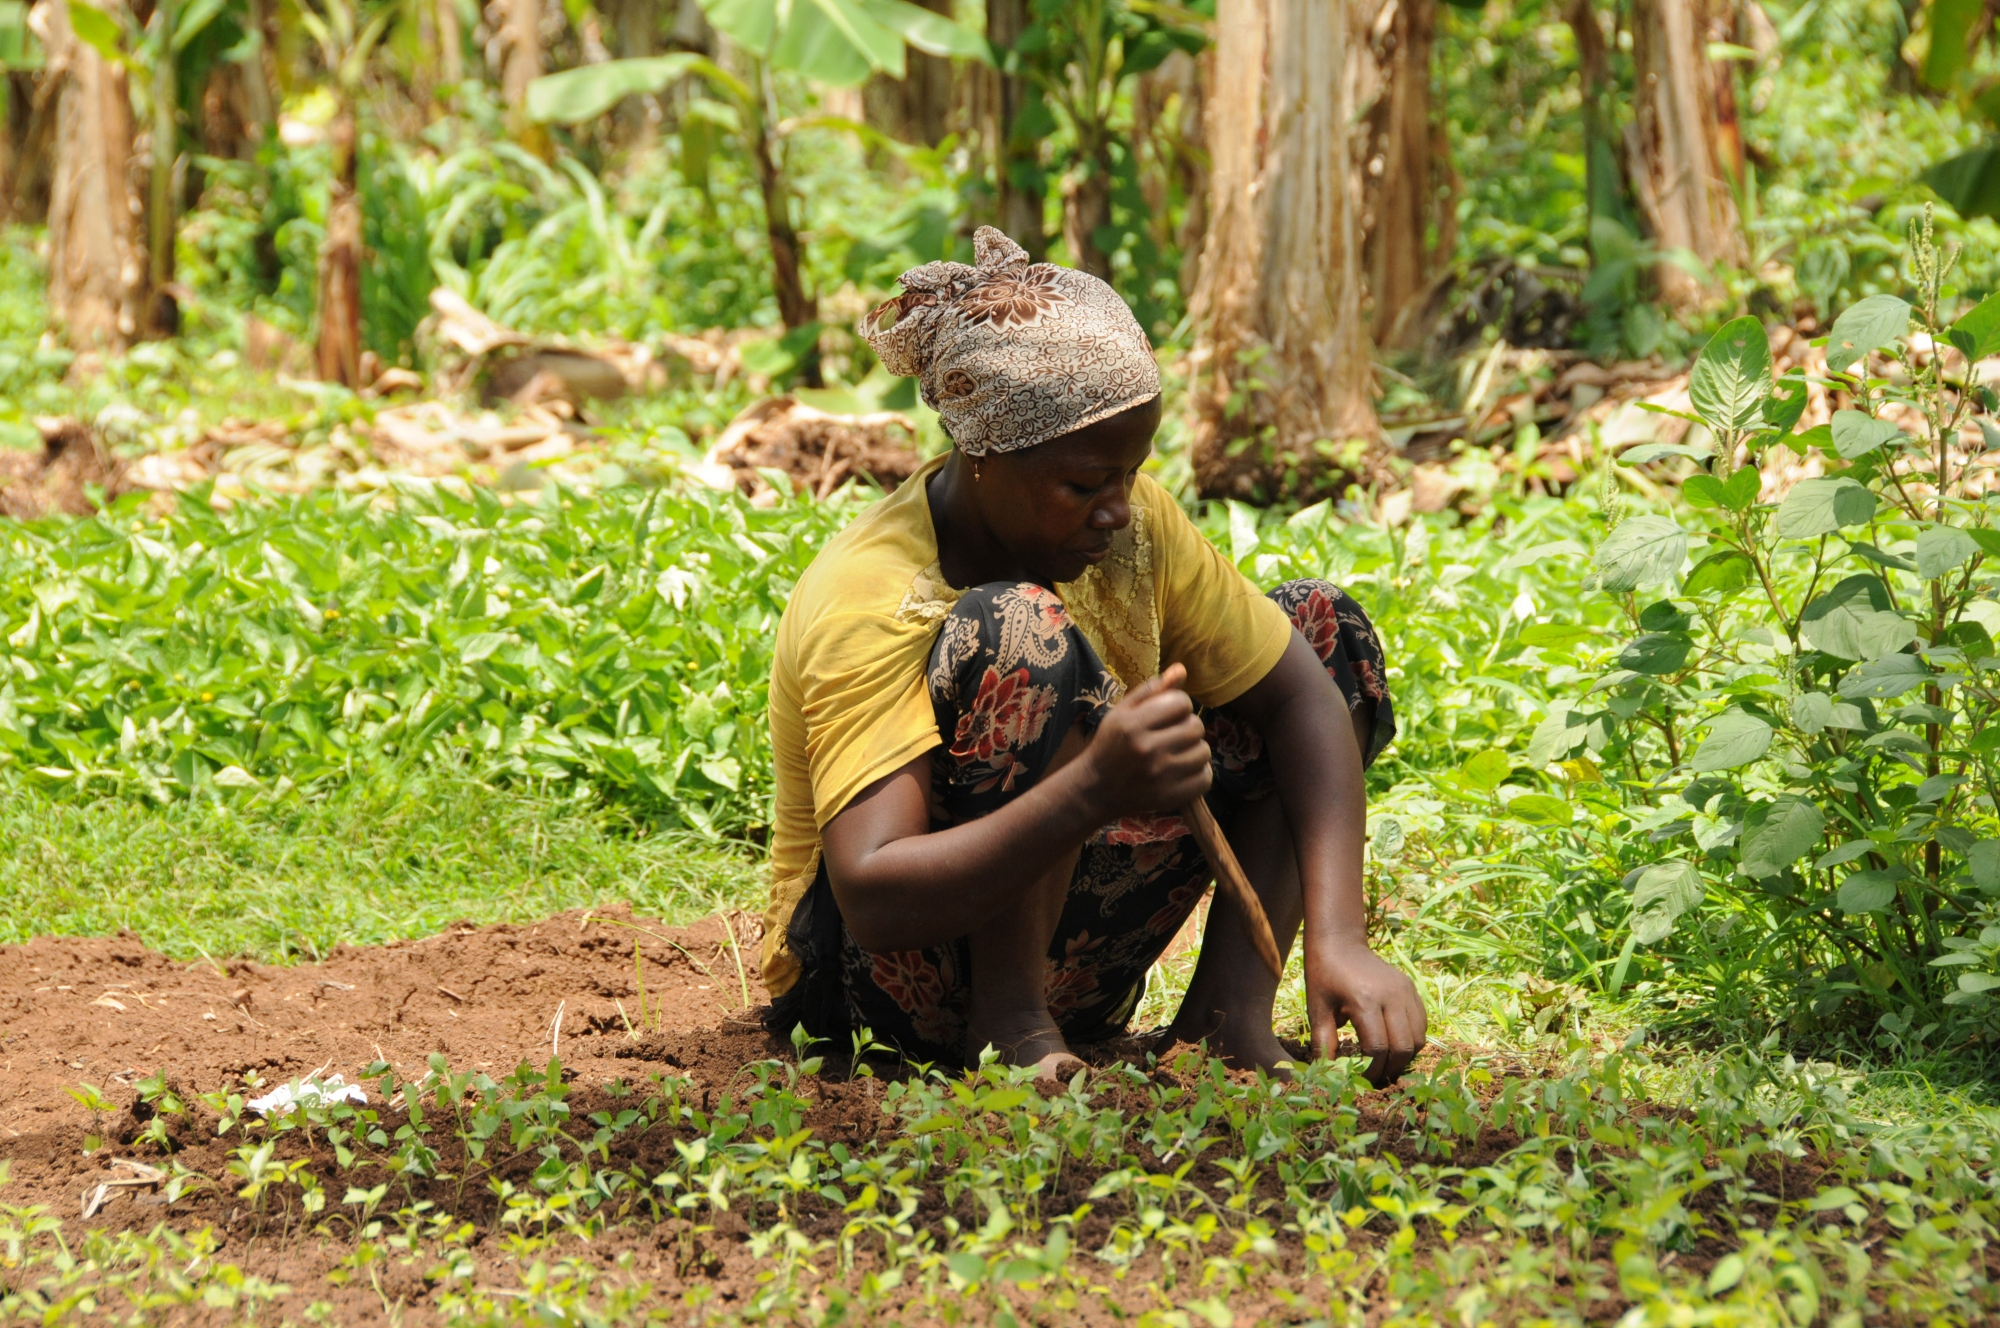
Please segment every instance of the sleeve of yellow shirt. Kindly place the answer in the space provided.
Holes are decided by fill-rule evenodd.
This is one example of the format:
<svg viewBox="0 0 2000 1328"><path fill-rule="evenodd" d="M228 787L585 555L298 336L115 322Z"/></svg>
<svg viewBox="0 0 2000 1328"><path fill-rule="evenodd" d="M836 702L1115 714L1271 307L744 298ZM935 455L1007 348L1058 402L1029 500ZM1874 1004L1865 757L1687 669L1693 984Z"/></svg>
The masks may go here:
<svg viewBox="0 0 2000 1328"><path fill-rule="evenodd" d="M797 683L801 700L816 824L822 827L869 785L940 743L925 684L925 668L931 632L925 627L870 612L849 612L824 615L799 644Z"/></svg>
<svg viewBox="0 0 2000 1328"><path fill-rule="evenodd" d="M1159 490L1162 501L1150 505L1155 525L1154 548L1158 586L1162 665L1179 662L1188 669L1188 692L1202 705L1217 706L1235 700L1274 668L1287 647L1293 629L1288 617L1202 535L1178 504Z"/></svg>

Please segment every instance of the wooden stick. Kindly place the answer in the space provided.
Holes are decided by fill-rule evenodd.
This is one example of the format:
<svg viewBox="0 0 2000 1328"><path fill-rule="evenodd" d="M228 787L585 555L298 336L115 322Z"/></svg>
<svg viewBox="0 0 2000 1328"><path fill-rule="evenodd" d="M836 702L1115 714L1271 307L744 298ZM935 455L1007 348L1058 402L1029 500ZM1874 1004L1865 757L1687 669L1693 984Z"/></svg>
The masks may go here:
<svg viewBox="0 0 2000 1328"><path fill-rule="evenodd" d="M1266 914L1256 893L1203 798L1197 797L1183 808L1182 812L1215 874L1219 889L1226 891L1237 906L1253 946L1273 976L1282 979L1283 962Z"/></svg>

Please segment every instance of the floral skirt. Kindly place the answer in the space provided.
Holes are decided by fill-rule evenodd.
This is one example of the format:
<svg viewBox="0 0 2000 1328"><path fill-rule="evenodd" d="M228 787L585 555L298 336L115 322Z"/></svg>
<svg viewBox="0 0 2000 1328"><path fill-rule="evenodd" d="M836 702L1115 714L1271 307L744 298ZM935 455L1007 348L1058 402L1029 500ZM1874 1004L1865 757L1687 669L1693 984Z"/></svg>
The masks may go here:
<svg viewBox="0 0 2000 1328"><path fill-rule="evenodd" d="M992 583L966 592L946 620L932 653L927 683L941 733L950 741L934 754L931 815L933 831L988 815L1036 784L1074 724L1094 727L1122 692L1053 592L1033 584ZM1098 830L1083 846L1047 959L1048 1007L1067 1040L1081 1045L1121 1034L1144 993L1147 973L1204 894L1213 874L1184 820L1175 813L1123 818ZM786 938L804 968L800 981L774 1003L767 1022L781 1033L802 1022L814 1037L840 1039L862 1028L914 1061L961 1064L971 980L969 946L965 938L920 950L870 954L847 934L823 866L794 914ZM1362 608L1328 581L1304 580L1285 583L1270 594L1312 647L1354 711L1365 711L1369 735L1363 763L1372 762L1396 733L1380 640ZM1215 769L1208 801L1225 823L1234 809L1272 792L1272 772L1260 733L1226 706L1202 710Z"/></svg>

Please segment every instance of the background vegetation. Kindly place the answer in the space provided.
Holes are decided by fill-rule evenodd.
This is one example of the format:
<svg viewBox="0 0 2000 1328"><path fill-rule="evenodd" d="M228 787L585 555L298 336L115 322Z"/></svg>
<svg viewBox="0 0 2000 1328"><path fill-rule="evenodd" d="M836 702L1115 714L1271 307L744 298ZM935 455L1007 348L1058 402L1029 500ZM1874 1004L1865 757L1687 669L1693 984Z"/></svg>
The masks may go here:
<svg viewBox="0 0 2000 1328"><path fill-rule="evenodd" d="M0 938L132 928L169 953L315 957L334 946L623 898L671 918L754 903L770 794L764 697L773 627L799 571L875 491L749 493L696 483L706 451L747 405L784 389L832 411L905 410L926 449L943 443L909 383L888 380L849 328L911 264L969 254L972 227L998 221L1050 258L1104 272L1155 336L1172 395L1154 466L1252 580L1330 575L1366 605L1386 639L1402 737L1371 774L1370 899L1379 943L1418 973L1448 1050L1576 1058L1553 1129L1582 1148L1640 1093L1687 1105L1715 1065L1736 1076L1682 1148L1703 1159L1808 1120L1858 1216L1845 1240L1754 1215L1727 1227L1744 1261L1692 1283L1603 1274L1631 1304L1744 1303L1741 1322L1837 1320L1830 1267L1859 1256L1841 1312L1880 1318L1897 1275L1869 1271L1865 1232L1927 1155L1955 1228L1887 1218L1924 1313L1980 1314L1988 1220L1955 1197L1990 1167L2000 954L1991 468L2000 189L1987 176L2000 63L1986 9L1949 0L1790 0L1700 5L1689 55L1648 46L1657 3L1519 0L1343 8L1384 89L1424 90L1421 161L1364 114L1352 163L1364 280L1345 324L1373 364L1341 429L1287 435L1266 330L1225 337L1206 273L1219 27L1255 6L1150 3L499 3L0 4L0 456L52 469L58 421L76 422L111 463L201 455L218 429L259 424L302 482L268 487L212 467L173 493L90 490L87 513L0 523ZM665 371L619 399L566 401L584 454L523 465L495 484L395 473L370 440L410 386L464 418L525 416L442 335L441 291L535 345L648 350ZM1713 103L1702 146L1718 182L1712 252L1671 235L1649 187L1647 76L1695 58ZM91 239L67 177L82 131L58 112L87 66L122 89L125 228ZM1481 1180L1423 1194L1512 1233L1530 1182ZM1643 1206L1548 1221L1582 1249ZM1408 246L1423 280L1389 318L1389 243ZM1418 224L1385 231L1388 188L1414 171ZM1410 1263L1405 1293L1444 1315L1450 1280ZM1700 1224L1618 1228L1653 1260ZM1656 411L1590 412L1624 381L1645 383ZM1632 1077L1591 1057L1649 1041L1660 1059ZM1583 1314L1527 1272L1517 1309ZM1186 962L1162 966L1142 1017L1167 1013ZM849 11L875 16L862 41L827 27ZM1687 427L1631 447L1634 418ZM1358 1181L1378 1213L1397 1186ZM1599 1196L1630 1177L1574 1181Z"/></svg>

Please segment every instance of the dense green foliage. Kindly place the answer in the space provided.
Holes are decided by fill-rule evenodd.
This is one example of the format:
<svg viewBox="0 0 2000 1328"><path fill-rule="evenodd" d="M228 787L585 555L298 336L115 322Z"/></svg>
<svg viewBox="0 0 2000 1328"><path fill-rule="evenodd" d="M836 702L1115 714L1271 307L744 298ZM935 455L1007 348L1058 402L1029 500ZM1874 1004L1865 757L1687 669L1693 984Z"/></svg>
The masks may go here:
<svg viewBox="0 0 2000 1328"><path fill-rule="evenodd" d="M741 832L767 821L769 760L760 718L773 632L786 595L844 506L805 504L767 512L705 490L660 490L578 505L550 487L542 504L504 505L488 490L412 484L397 503L325 493L218 515L193 495L157 524L131 510L87 522L11 529L4 557L9 678L0 688L0 738L9 767L28 778L174 800L224 789L285 791L410 767L442 753L471 754L524 782L582 778L704 831Z"/></svg>
<svg viewBox="0 0 2000 1328"><path fill-rule="evenodd" d="M161 1075L138 1083L151 1125L136 1148L164 1166L178 1195L226 1183L253 1230L278 1238L317 1227L353 1234L342 1281L400 1266L423 1276L447 1320L473 1323L838 1322L863 1313L976 1322L1120 1308L1148 1323L1235 1322L1231 1308L1286 1318L1368 1307L1398 1323L1514 1321L1580 1325L1623 1301L1629 1323L1856 1324L1877 1316L1969 1322L1995 1310L1995 1288L1980 1262L1997 1220L1988 1175L2000 1133L1992 1113L1888 1129L1855 1118L1838 1084L1808 1069L1727 1059L1685 1087L1639 1054L1578 1052L1564 1071L1539 1080L1453 1063L1419 1076L1397 1095L1363 1101L1359 1078L1322 1063L1290 1082L1233 1078L1193 1054L1154 1069L1121 1065L1047 1094L994 1063L961 1077L904 1078L878 1093L886 1128L861 1147L825 1139L828 1101L878 1098L872 1081L824 1082L821 1057L753 1063L720 1095L672 1074L585 1094L564 1083L559 1061L503 1076L453 1071L441 1055L412 1083L380 1064L367 1071L374 1104L322 1103L260 1119L244 1107L249 1088L184 1097ZM41 1208L0 1208L0 1316L34 1321L88 1297L103 1309L207 1303L245 1316L290 1288L246 1276L207 1235L90 1235L56 1257L63 1220ZM749 1224L755 1293L733 1304L691 1272L723 1213ZM658 1229L686 1290L667 1298L630 1262L593 1259L593 1240L634 1219ZM1636 1109L1661 1089L1684 1095L1673 1115ZM480 1265L498 1257L521 1283L495 1287Z"/></svg>

